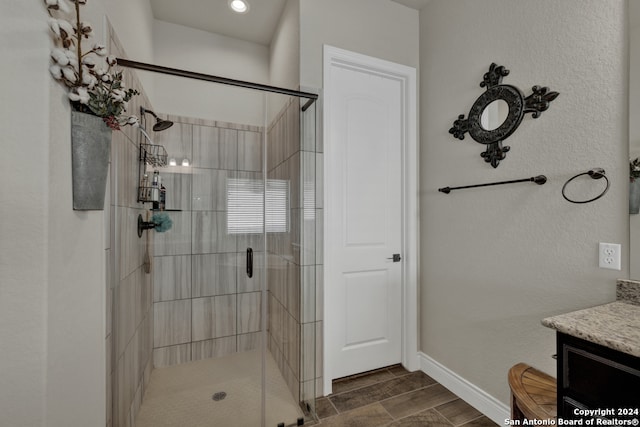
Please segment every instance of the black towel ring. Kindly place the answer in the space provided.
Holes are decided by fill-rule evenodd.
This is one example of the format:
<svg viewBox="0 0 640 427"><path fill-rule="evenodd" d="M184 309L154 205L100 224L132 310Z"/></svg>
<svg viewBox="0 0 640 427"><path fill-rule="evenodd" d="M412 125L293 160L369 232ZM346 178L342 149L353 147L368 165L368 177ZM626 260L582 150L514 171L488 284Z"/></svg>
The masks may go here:
<svg viewBox="0 0 640 427"><path fill-rule="evenodd" d="M609 189L610 183L605 173L604 169L600 168L596 168L586 172L578 174L571 178L563 185L562 192L563 197L568 201L572 203L581 204L589 203L598 199L602 197ZM573 180L584 175L589 175L593 179L599 179L604 178L606 181L606 186L604 190L597 196L591 199L587 200L579 201L573 200L567 197L565 193L565 190L568 184Z"/></svg>

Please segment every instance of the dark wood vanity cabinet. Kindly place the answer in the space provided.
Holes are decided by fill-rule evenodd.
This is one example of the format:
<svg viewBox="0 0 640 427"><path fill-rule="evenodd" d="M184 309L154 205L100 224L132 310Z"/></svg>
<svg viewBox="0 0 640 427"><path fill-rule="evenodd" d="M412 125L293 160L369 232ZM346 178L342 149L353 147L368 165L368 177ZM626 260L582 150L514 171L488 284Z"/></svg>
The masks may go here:
<svg viewBox="0 0 640 427"><path fill-rule="evenodd" d="M611 410L599 418L616 419L639 419L640 403L640 358L581 339L558 332L557 337L557 376L558 417L565 419L598 418L593 416L586 416L579 410Z"/></svg>

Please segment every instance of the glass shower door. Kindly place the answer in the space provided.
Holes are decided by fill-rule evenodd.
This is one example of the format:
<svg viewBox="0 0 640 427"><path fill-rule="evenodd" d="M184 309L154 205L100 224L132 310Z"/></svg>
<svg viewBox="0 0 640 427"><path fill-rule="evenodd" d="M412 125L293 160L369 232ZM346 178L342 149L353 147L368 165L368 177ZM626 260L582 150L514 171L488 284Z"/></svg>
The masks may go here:
<svg viewBox="0 0 640 427"><path fill-rule="evenodd" d="M296 97L264 93L264 124L260 133L260 142L245 132L238 139L238 168L235 175L227 179L227 233L237 233L239 255L237 288L238 302L237 332L238 336L238 352L253 351L255 344L259 343L261 386L260 402L262 419L256 424L268 427L302 425L304 421L313 419L315 396L315 345L316 341L315 304L315 278L316 274L315 247L315 173L316 161L315 144L308 139L304 145L300 98ZM245 338L251 346L244 347Z"/></svg>
<svg viewBox="0 0 640 427"><path fill-rule="evenodd" d="M319 271L316 231L321 206L316 197L316 174L321 154L315 144L315 104L304 113L300 109L307 99L203 82L182 83L182 77L156 75L157 87L182 87L180 98L173 95L172 102L184 115L173 115L172 111L158 112L176 123L170 129L151 135L154 143L164 146L173 161L159 171L167 194L166 212L174 223L169 233L154 233L152 293L154 317L151 343L156 377L176 371L176 381L187 381L178 391L174 383L161 391L172 394L156 409L151 409L147 400L145 412L157 412L151 425L199 425L195 417L206 420L206 425L263 426L294 425L313 419L317 378L316 355L316 277Z"/></svg>
<svg viewBox="0 0 640 427"><path fill-rule="evenodd" d="M265 416L268 426L286 425L300 425L313 419L315 411L316 347L316 306L315 302L316 260L316 172L317 156L315 142L315 108L303 113L300 109L306 100L290 96L268 94L264 157L266 177L265 187L266 265L267 279L264 294L266 299L265 400Z"/></svg>

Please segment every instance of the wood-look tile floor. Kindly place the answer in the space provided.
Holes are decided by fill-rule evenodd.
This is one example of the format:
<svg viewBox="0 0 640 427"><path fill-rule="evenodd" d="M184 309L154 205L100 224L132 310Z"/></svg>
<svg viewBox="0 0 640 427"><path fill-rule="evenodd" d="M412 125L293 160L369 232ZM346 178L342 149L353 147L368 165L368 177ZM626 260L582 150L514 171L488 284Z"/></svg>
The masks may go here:
<svg viewBox="0 0 640 427"><path fill-rule="evenodd" d="M401 366L397 365L333 381L333 394L316 400L316 411L320 421L316 426L325 427L476 427L497 427L495 423L421 371L410 373Z"/></svg>

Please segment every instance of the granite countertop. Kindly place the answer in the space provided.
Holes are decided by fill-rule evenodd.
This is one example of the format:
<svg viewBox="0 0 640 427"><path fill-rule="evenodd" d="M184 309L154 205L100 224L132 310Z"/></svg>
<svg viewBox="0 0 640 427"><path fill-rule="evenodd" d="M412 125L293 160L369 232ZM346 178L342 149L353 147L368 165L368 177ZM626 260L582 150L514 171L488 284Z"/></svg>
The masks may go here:
<svg viewBox="0 0 640 427"><path fill-rule="evenodd" d="M542 324L557 331L608 347L640 358L640 282L635 282L623 280L619 280L617 284L617 300L614 302L543 319Z"/></svg>

